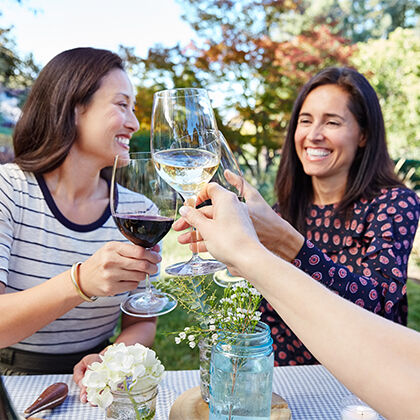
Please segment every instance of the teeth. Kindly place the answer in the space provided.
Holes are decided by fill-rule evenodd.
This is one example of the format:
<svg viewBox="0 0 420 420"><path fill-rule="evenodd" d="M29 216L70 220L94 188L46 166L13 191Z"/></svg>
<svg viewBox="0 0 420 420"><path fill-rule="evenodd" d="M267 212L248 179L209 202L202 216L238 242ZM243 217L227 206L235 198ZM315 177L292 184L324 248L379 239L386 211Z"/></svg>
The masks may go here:
<svg viewBox="0 0 420 420"><path fill-rule="evenodd" d="M309 156L319 157L323 157L328 155L331 153L330 151L326 149L312 148L307 148L306 151Z"/></svg>
<svg viewBox="0 0 420 420"><path fill-rule="evenodd" d="M127 146L129 145L129 139L124 137L117 137L114 139L118 142L123 144Z"/></svg>

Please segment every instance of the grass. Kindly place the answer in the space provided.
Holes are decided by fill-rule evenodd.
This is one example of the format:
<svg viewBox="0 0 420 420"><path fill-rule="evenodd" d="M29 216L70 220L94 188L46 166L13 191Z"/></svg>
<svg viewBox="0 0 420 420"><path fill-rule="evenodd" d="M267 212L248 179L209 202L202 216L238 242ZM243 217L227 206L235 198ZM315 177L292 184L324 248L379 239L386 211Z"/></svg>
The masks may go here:
<svg viewBox="0 0 420 420"><path fill-rule="evenodd" d="M198 369L199 365L198 348L191 349L183 343L176 345L174 341L174 337L168 333L173 332L177 332L189 325L189 315L178 306L175 310L158 318L158 331L153 348L157 352L158 356L167 370L181 370ZM409 313L408 314L408 326L420 332L420 273L419 249L420 235L417 235L415 248L410 259L409 274L409 279L407 282L407 289ZM180 245L177 241L178 234L172 231L164 238L163 253L163 258L161 270L163 277L165 267L173 263L189 259L192 253L187 246ZM205 254L200 254L203 258L209 256ZM414 278L419 279L419 281L414 280Z"/></svg>

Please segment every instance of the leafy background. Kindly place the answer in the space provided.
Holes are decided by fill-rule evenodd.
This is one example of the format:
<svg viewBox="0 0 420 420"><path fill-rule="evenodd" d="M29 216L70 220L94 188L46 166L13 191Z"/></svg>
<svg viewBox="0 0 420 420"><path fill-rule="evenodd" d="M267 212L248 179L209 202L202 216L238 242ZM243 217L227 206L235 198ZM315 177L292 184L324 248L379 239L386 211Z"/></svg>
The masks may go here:
<svg viewBox="0 0 420 420"><path fill-rule="evenodd" d="M355 67L366 76L377 92L384 114L390 153L396 164L396 170L411 189L420 190L420 51L420 0L174 0L183 8L183 17L198 35L198 42L168 48L160 45L152 46L144 57L136 56L131 45L120 45L118 53L126 60L128 69L137 88L137 115L142 128L132 140L132 150L148 149L151 111L154 91L174 87L205 87L210 90L219 126L237 157L247 179L258 188L269 203L274 203L273 181L294 100L301 86L323 67L334 65ZM11 136L19 111L40 68L31 54L23 57L18 54L12 28L0 28L0 163L13 159ZM160 357L168 369L182 369L197 368L197 352L175 345L165 332L183 329L189 321L187 315L178 309L159 319L159 332L155 346ZM420 331L420 241L418 233L409 264L408 297L409 301L409 325ZM164 265L187 258L189 250L177 244L175 233L170 233L164 240ZM16 0L24 8L25 0ZM0 14L5 12L0 4Z"/></svg>

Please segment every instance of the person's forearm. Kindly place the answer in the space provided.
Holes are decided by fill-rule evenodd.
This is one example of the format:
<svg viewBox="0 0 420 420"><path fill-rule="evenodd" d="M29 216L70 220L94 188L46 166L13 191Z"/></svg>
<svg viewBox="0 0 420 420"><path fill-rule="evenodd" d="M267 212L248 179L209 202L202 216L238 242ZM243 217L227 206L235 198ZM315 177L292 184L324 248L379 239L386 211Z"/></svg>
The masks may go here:
<svg viewBox="0 0 420 420"><path fill-rule="evenodd" d="M0 294L0 349L12 345L33 334L37 331L61 316L79 304L84 302L77 293L71 281L69 270L35 287L23 291L14 293Z"/></svg>
<svg viewBox="0 0 420 420"><path fill-rule="evenodd" d="M122 330L120 334L116 340L116 343L124 342L127 345L132 345L136 343L139 343L150 348L153 344L156 331L156 318L152 318L145 320L140 321L136 318L130 317L124 314L122 321Z"/></svg>
<svg viewBox="0 0 420 420"><path fill-rule="evenodd" d="M270 223L263 224L253 220L259 238L266 248L287 261L292 261L297 256L303 245L305 240L303 236L282 218L273 211L271 214L271 219Z"/></svg>
<svg viewBox="0 0 420 420"><path fill-rule="evenodd" d="M261 292L289 326L320 362L328 368L342 383L389 419L416 418L418 407L417 401L420 391L420 357L418 356L420 347L420 334L386 320L363 309L339 297L290 264L273 255L257 245L251 252L253 258L242 258L241 264L246 267L247 277Z"/></svg>

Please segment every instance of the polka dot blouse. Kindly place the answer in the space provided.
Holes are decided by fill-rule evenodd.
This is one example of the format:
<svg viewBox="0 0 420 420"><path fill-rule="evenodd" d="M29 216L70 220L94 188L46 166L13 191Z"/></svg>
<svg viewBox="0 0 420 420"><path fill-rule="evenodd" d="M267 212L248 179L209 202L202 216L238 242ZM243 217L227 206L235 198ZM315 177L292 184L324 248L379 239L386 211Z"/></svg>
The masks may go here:
<svg viewBox="0 0 420 420"><path fill-rule="evenodd" d="M344 223L333 214L335 205L311 206L306 219L306 241L293 262L294 265L341 296L369 310L395 322L406 325L407 321L407 300L406 291L407 265L420 215L420 201L416 193L408 189L396 187L388 190L381 190L382 194L370 201L362 200L355 203L352 217ZM262 321L270 326L274 343L275 365L284 365L313 364L318 362L273 309L264 299L261 305Z"/></svg>

